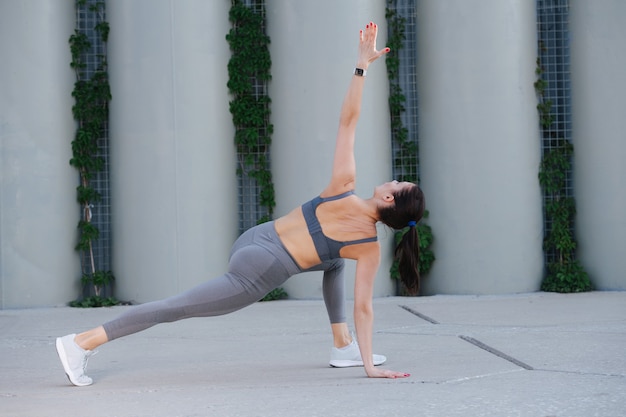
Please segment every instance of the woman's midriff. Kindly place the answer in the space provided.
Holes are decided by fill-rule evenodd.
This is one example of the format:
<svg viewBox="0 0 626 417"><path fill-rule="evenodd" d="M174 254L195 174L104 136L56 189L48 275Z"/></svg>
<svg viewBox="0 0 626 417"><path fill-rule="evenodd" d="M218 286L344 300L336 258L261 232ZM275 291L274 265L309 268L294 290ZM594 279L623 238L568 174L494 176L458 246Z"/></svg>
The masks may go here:
<svg viewBox="0 0 626 417"><path fill-rule="evenodd" d="M291 212L275 221L274 224L275 229L281 241L286 249L300 268L305 269L318 265L321 261L318 255L313 241L309 233L301 208L298 207Z"/></svg>

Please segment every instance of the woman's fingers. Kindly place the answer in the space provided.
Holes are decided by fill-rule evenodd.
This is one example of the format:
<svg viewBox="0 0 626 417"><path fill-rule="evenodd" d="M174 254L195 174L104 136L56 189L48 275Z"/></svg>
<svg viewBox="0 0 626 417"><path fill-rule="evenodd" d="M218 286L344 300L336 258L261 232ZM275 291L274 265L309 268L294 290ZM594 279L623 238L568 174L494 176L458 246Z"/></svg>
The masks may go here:
<svg viewBox="0 0 626 417"><path fill-rule="evenodd" d="M410 374L401 372L389 371L385 371L385 376L388 378L396 379L397 378L406 378L410 376Z"/></svg>
<svg viewBox="0 0 626 417"><path fill-rule="evenodd" d="M377 25L372 22L371 22L366 26L365 35L365 40L369 42L372 42L375 47L375 43L377 35Z"/></svg>

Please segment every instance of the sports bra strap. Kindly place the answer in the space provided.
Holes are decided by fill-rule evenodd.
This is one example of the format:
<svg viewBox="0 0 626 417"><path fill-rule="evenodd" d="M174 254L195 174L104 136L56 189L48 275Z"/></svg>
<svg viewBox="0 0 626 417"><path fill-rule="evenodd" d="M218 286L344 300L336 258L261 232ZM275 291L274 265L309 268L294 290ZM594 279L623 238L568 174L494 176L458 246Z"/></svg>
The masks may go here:
<svg viewBox="0 0 626 417"><path fill-rule="evenodd" d="M320 201L320 203L323 202L333 201L341 199L349 196L354 194L354 190L350 190L340 194L329 197L318 197Z"/></svg>
<svg viewBox="0 0 626 417"><path fill-rule="evenodd" d="M342 242L330 238L323 234L320 224L315 212L320 203L342 199L355 193L351 190L338 195L324 198L319 196L302 205L302 211L310 234L312 238L319 257L323 261L341 257L339 252L342 247L361 243L373 242L377 241L377 236Z"/></svg>

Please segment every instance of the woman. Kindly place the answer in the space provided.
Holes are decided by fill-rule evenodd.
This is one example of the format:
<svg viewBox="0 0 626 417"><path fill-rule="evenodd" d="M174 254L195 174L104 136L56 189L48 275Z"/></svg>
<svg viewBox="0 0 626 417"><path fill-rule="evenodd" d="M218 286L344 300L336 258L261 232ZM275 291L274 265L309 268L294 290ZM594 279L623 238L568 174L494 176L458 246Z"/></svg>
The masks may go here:
<svg viewBox="0 0 626 417"><path fill-rule="evenodd" d="M234 244L227 273L173 297L133 307L112 321L78 335L73 334L57 339L56 347L65 371L72 384L79 386L90 385L93 380L84 374L87 360L98 346L120 337L135 333L157 324L189 318L226 314L252 304L283 283L292 275L305 271L324 270L323 293L331 324L334 342L330 365L335 366L363 366L368 377L402 378L410 374L377 368L386 358L372 353L373 298L373 283L380 261L380 246L377 240L376 223L380 221L395 229L409 228L397 250L400 257L400 272L403 282L411 289L417 288L419 279L417 266L418 248L416 225L425 210L422 191L413 183L392 181L376 187L371 198L364 200L354 195L355 177L354 142L366 72L370 64L388 52L389 48L380 51L376 50L377 26L371 22L360 32L357 65L342 106L330 183L319 196L273 222L264 223L245 232ZM359 344L352 340L345 318L343 284L343 258L356 260L356 273L354 295L354 318Z"/></svg>

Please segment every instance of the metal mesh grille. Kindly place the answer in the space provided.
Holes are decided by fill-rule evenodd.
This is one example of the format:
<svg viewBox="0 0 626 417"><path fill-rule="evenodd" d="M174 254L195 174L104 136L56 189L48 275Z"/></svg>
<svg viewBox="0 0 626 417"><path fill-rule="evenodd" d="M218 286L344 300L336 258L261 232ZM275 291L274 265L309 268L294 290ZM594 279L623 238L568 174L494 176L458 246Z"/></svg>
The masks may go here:
<svg viewBox="0 0 626 417"><path fill-rule="evenodd" d="M242 3L247 7L254 13L262 16L263 20L264 30L265 28L265 1L263 0L243 0Z"/></svg>
<svg viewBox="0 0 626 417"><path fill-rule="evenodd" d="M248 152L244 155L238 154L237 168L240 173L238 180L239 226L239 234L258 224L261 219L270 217L269 208L259 204L260 200L261 188L258 184L256 179L250 175L250 170L254 168L259 162L264 160L271 164L269 145L261 144L262 138L268 137L267 129L261 128L258 133L259 141L258 151L252 154ZM244 0L242 3L254 13L261 16L263 20L263 31L266 32L265 5L265 0ZM268 83L252 77L251 82L253 85L253 94L255 99L259 99L260 97L267 96ZM248 161L253 161L247 167L244 162L244 158ZM270 120L265 120L264 126L270 126Z"/></svg>
<svg viewBox="0 0 626 417"><path fill-rule="evenodd" d="M405 98L404 111L401 115L402 124L408 133L408 141L414 149L418 150L418 113L417 68L417 33L416 0L394 0L388 2L387 6L390 10L394 10L404 21L404 31L405 37L402 48L398 52L400 66L398 72L398 83ZM419 173L418 158L414 152L407 152L406 147L402 146L396 139L392 137L393 170L392 174L394 179L417 182Z"/></svg>
<svg viewBox="0 0 626 417"><path fill-rule="evenodd" d="M569 18L569 0L537 0L536 5L537 12L538 58L543 71L542 78L547 84L544 93L544 101L550 100L552 104L550 112L554 122L548 127L542 129L542 155L559 145L563 140L571 142L572 136L570 65ZM566 176L566 196L573 196L572 171L570 168ZM549 221L545 220L544 228L546 235L550 231L552 226ZM546 253L546 263L552 262L555 254ZM550 197L544 194L544 205ZM544 206L544 219L546 218Z"/></svg>
<svg viewBox="0 0 626 417"><path fill-rule="evenodd" d="M104 159L103 171L97 172L90 181L90 185L101 195L101 200L93 203L92 210L92 224L98 228L100 232L98 239L92 242L94 254L96 270L106 271L111 270L111 221L110 198L109 167L109 151L108 124L105 124L102 137L98 139L98 156ZM83 79L88 79L101 67L103 60L106 56L106 44L101 40L100 35L93 29L97 23L105 20L105 13L104 6L95 11L91 8L102 1L88 0L83 4L76 3L76 29L87 36L91 44L91 49L82 58L87 67L79 76ZM82 260L83 272L90 271L89 261L84 255Z"/></svg>
<svg viewBox="0 0 626 417"><path fill-rule="evenodd" d="M259 197L262 191L256 179L250 175L250 169L253 169L260 161L264 159L271 164L269 146L259 143L258 151L252 154L247 151L246 155L238 154L238 169L241 173L238 178L239 225L239 233L242 233L248 229L258 224L259 220L269 216L269 209L259 203ZM259 80L253 79L254 91L254 98L258 99L263 96L267 96L267 83ZM267 137L266 129L262 128L258 133L259 138ZM253 161L252 166L245 166L244 159ZM270 120L264 120L265 127L270 124Z"/></svg>

